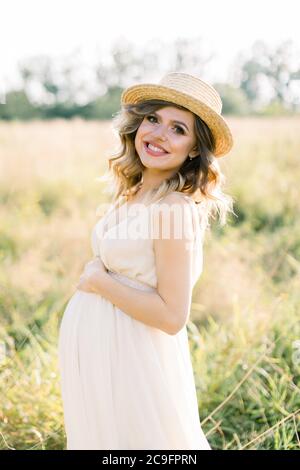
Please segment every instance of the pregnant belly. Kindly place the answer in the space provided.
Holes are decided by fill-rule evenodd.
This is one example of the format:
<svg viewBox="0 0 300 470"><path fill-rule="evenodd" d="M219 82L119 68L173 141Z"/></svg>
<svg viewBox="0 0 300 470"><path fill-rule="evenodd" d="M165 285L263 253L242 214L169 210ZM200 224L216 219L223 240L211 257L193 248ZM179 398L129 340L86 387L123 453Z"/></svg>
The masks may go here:
<svg viewBox="0 0 300 470"><path fill-rule="evenodd" d="M169 335L156 328L151 327L131 317L105 298L98 294L84 292L77 289L70 299L65 309L60 326L59 337L59 354L62 363L67 363L72 355L77 357L86 364L98 358L101 363L102 358L106 364L119 363L123 360L132 364L132 359L140 361L140 367L144 367L147 362L153 363L155 355L164 354L170 348L173 357L177 341L174 336ZM117 273L113 273L120 281L140 289L149 291L155 288L131 279Z"/></svg>
<svg viewBox="0 0 300 470"><path fill-rule="evenodd" d="M106 341L106 338L102 338L103 335L117 336L122 332L130 333L130 329L138 330L133 334L142 334L147 330L148 332L159 331L135 320L99 294L90 293L77 289L68 302L63 315L60 327L60 341L67 341L70 336L74 342L76 337L77 339L86 337L90 342L94 339L97 341L101 340ZM155 288L117 272L108 271L111 276L122 283L141 290L150 291L156 290Z"/></svg>
<svg viewBox="0 0 300 470"><path fill-rule="evenodd" d="M112 322L112 317L115 313L115 306L98 294L90 293L79 290L76 290L68 302L63 315L60 327L60 335L65 334L70 334L76 332L77 338L81 335L87 334L91 338L93 334L93 328L98 329L97 333L104 330L106 323Z"/></svg>

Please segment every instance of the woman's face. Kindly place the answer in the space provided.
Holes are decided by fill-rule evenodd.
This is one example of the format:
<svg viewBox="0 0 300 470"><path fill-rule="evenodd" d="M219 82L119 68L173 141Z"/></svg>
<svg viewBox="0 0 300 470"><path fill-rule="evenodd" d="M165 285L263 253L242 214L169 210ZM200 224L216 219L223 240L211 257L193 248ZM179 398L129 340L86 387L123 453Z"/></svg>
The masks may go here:
<svg viewBox="0 0 300 470"><path fill-rule="evenodd" d="M182 110L172 106L167 106L145 116L137 131L135 139L135 147L141 161L146 168L177 171L189 155L193 156L197 154L195 146L196 144L196 138L194 130L194 125L195 117L193 113L187 110ZM154 147L147 148L150 142ZM156 151L159 147L162 151Z"/></svg>

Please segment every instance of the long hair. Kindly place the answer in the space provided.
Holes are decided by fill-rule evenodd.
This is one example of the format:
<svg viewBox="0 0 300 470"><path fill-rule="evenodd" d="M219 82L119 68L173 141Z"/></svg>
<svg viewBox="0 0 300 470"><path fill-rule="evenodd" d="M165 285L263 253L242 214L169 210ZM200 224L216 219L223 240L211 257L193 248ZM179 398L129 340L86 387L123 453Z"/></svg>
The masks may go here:
<svg viewBox="0 0 300 470"><path fill-rule="evenodd" d="M214 138L207 124L198 116L194 114L195 118L195 126L194 130L197 140L197 151L198 155L191 160L187 157L178 171L170 177L166 179L156 188L150 191L149 197L153 202L173 191L178 191L191 196L196 204L199 212L201 225L203 229L210 227L210 217L214 218L217 212L219 216L220 225L225 225L228 211L233 212L233 198L223 193L222 188L225 182L225 177L221 171L220 166L213 154L215 146ZM134 195L142 178L144 167L135 148L135 139L136 133L145 116L166 106L171 106L185 110L188 109L168 101L155 99L141 102L137 104L130 104L122 105L121 109L113 116L113 127L121 140L121 148L115 152L109 160L109 170L108 179L111 179L113 191L113 202L124 199Z"/></svg>

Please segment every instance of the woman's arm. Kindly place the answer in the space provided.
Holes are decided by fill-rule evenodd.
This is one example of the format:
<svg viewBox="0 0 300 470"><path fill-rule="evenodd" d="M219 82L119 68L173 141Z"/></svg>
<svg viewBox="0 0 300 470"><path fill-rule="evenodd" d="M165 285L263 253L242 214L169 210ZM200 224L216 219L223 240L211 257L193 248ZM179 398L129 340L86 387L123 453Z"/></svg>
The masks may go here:
<svg viewBox="0 0 300 470"><path fill-rule="evenodd" d="M158 283L156 291L148 292L125 285L108 274L102 276L96 291L131 317L148 325L159 329L171 335L175 334L182 329L187 321L189 315L192 297L192 268L193 254L192 247L195 230L191 208L188 202L179 195L173 193L165 197L163 205L170 217L161 211L157 212L155 227L157 231L155 232L154 245L157 279Z"/></svg>
<svg viewBox="0 0 300 470"><path fill-rule="evenodd" d="M143 291L139 289L128 286L112 277L108 274L101 282L98 292L99 294L111 302L128 315L135 319L147 325L161 330L170 335L175 334L174 327L171 321L172 317L167 305L161 296L155 291L151 292Z"/></svg>

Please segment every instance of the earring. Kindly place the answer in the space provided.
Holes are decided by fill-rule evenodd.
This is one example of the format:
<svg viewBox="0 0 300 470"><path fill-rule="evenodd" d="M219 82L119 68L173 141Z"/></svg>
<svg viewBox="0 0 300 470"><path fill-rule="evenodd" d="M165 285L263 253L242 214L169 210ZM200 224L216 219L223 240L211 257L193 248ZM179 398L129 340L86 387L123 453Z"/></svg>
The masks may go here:
<svg viewBox="0 0 300 470"><path fill-rule="evenodd" d="M189 156L189 160L190 162L193 158L194 157Z"/></svg>

